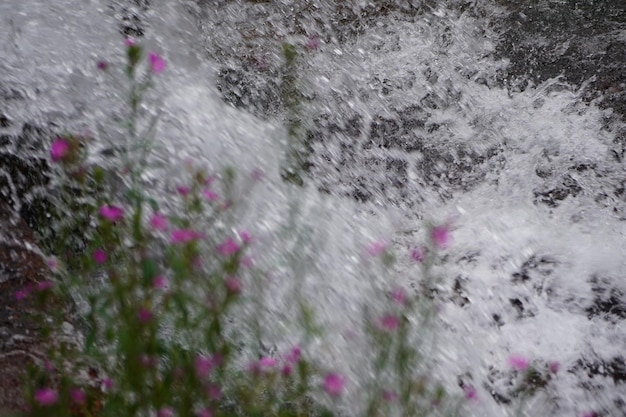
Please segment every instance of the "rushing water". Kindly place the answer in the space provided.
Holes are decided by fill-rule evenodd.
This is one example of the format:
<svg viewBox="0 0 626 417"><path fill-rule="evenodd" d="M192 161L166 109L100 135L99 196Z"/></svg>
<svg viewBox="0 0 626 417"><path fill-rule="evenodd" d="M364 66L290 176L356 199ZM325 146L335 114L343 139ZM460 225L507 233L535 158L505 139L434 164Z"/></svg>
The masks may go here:
<svg viewBox="0 0 626 417"><path fill-rule="evenodd" d="M114 65L122 62L120 29L133 36L143 36L148 49L162 52L169 64L148 104L161 115L157 136L171 188L182 174L174 168L191 158L217 168L227 160L243 173L263 170L266 180L248 194L249 207L240 220L260 239L259 259L275 259L282 246L273 238L295 197L302 202L302 228L311 239L307 248L314 256L307 287L331 336L314 348L349 375L358 373L358 356L347 333L357 322L361 302L371 299L372 289L389 283L384 275L361 276L364 246L375 240L389 242L398 250L397 284L409 285L418 272L407 252L423 235L422 220L452 223L455 238L438 273L444 278L438 289L443 329L436 354L437 371L453 391L459 375L468 375L477 387L480 400L467 409L471 416L500 416L509 406L506 358L514 352L539 361L559 361L562 365L553 390L532 404L530 415L577 416L592 410L607 416L626 415L626 279L626 206L623 123L613 111L599 106L586 81L530 75L524 88L506 82L508 59L498 48L501 26L511 16L501 5L489 2L384 1L348 7L341 1L173 1L163 2L75 0L37 1L4 0L0 6L0 133L14 140L2 144L4 154L20 153L21 158L46 158L45 133L42 146L26 150L17 141L26 123L55 131L93 131L101 148L120 135L110 120L120 119L119 94L109 88L112 77L95 71L95 61L105 59ZM279 89L285 66L280 46L287 41L297 46L301 114L309 154L305 188L292 187L280 180L279 170L287 140L285 108ZM269 325L281 321L281 270L267 288L276 301L268 307L268 339L290 339L289 330ZM625 42L624 30L611 33L615 42ZM610 93L624 89L618 75ZM19 181L13 177L11 191L16 195Z"/></svg>

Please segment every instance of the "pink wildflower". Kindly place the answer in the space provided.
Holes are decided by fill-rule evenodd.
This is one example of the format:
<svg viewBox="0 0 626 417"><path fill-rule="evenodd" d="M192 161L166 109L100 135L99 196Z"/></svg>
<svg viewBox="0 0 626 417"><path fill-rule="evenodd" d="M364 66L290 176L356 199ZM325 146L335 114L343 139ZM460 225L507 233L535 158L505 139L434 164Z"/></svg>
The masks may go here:
<svg viewBox="0 0 626 417"><path fill-rule="evenodd" d="M393 315L389 314L384 316L380 318L379 323L381 329L387 331L394 331L399 327L400 323L400 319L397 317Z"/></svg>
<svg viewBox="0 0 626 417"><path fill-rule="evenodd" d="M158 54L153 52L152 51L149 55L149 59L150 67L151 71L155 74L159 74L165 70L166 64L165 60Z"/></svg>
<svg viewBox="0 0 626 417"><path fill-rule="evenodd" d="M250 233L247 231L244 230L239 232L239 235L241 239L244 244L248 244L250 243L252 239Z"/></svg>
<svg viewBox="0 0 626 417"><path fill-rule="evenodd" d="M105 205L99 208L99 214L106 219L113 222L118 221L122 219L124 215L124 211L121 207L110 205Z"/></svg>
<svg viewBox="0 0 626 417"><path fill-rule="evenodd" d="M140 322L140 323L145 324L151 321L154 315L153 314L151 310L145 307L140 307L137 312L137 317Z"/></svg>
<svg viewBox="0 0 626 417"><path fill-rule="evenodd" d="M191 190L191 188L187 186L178 186L177 189L178 194L179 194L184 197L185 197L190 194Z"/></svg>
<svg viewBox="0 0 626 417"><path fill-rule="evenodd" d="M438 226L431 229L430 233L430 237L435 246L440 249L445 249L448 245L450 241L450 231L448 225L441 225L443 226Z"/></svg>
<svg viewBox="0 0 626 417"><path fill-rule="evenodd" d="M508 360L508 362L509 366L515 370L520 371L525 371L529 366L529 360L523 356L519 355L511 355Z"/></svg>
<svg viewBox="0 0 626 417"><path fill-rule="evenodd" d="M208 201L213 202L217 201L219 199L219 195L210 189L209 188L205 188L202 193L203 195Z"/></svg>
<svg viewBox="0 0 626 417"><path fill-rule="evenodd" d="M196 357L194 364L195 371L198 378L203 379L207 377L211 373L214 368L216 364L215 359L201 355Z"/></svg>
<svg viewBox="0 0 626 417"><path fill-rule="evenodd" d="M168 227L168 222L167 217L159 213L154 213L150 219L150 225L153 229L157 230L162 231L166 230Z"/></svg>
<svg viewBox="0 0 626 417"><path fill-rule="evenodd" d="M47 281L43 281L37 284L37 290L40 291L44 291L52 288L54 284L52 281L46 280Z"/></svg>
<svg viewBox="0 0 626 417"><path fill-rule="evenodd" d="M68 154L71 146L69 141L61 137L57 137L52 144L50 154L51 154L51 158L53 162L58 162L65 158Z"/></svg>
<svg viewBox="0 0 626 417"><path fill-rule="evenodd" d="M306 49L310 51L313 51L318 50L321 44L320 38L317 36L312 36L307 39L307 40L305 44Z"/></svg>
<svg viewBox="0 0 626 417"><path fill-rule="evenodd" d="M54 404L59 400L59 395L57 391L53 389L49 388L43 388L36 391L35 395L35 399L40 405L45 406L49 406Z"/></svg>
<svg viewBox="0 0 626 417"><path fill-rule="evenodd" d="M384 243L380 242L373 242L366 248L366 252L371 256L374 257L378 256L383 253L386 249L386 245Z"/></svg>
<svg viewBox="0 0 626 417"><path fill-rule="evenodd" d="M98 60L96 64L97 68L102 71L106 71L108 68L108 64L107 62L103 60Z"/></svg>
<svg viewBox="0 0 626 417"><path fill-rule="evenodd" d="M175 414L173 409L169 407L163 407L157 411L157 417L174 417Z"/></svg>
<svg viewBox="0 0 626 417"><path fill-rule="evenodd" d="M233 294L240 294L243 286L241 280L235 277L231 277L226 280L225 284L228 291Z"/></svg>
<svg viewBox="0 0 626 417"><path fill-rule="evenodd" d="M548 368L550 371L552 373L556 375L558 372L560 368L560 363L557 361L552 361L548 363Z"/></svg>
<svg viewBox="0 0 626 417"><path fill-rule="evenodd" d="M197 417L213 417L213 413L210 409L206 408L197 413Z"/></svg>
<svg viewBox="0 0 626 417"><path fill-rule="evenodd" d="M463 387L464 394L466 399L470 401L474 402L478 401L478 397L476 389L472 386L471 385L467 385Z"/></svg>
<svg viewBox="0 0 626 417"><path fill-rule="evenodd" d="M98 264L104 264L107 260L107 253L102 249L97 249L92 253L94 261Z"/></svg>
<svg viewBox="0 0 626 417"><path fill-rule="evenodd" d="M106 391L110 391L113 390L114 386L113 382L110 378L106 377L108 378L104 378L102 382L103 386Z"/></svg>
<svg viewBox="0 0 626 417"><path fill-rule="evenodd" d="M326 391L329 395L334 396L338 396L342 393L345 383L343 377L338 374L330 372L332 373L328 373L324 379L323 386L324 391Z"/></svg>
<svg viewBox="0 0 626 417"><path fill-rule="evenodd" d="M401 287L397 287L392 291L391 296L394 302L401 305L405 305L407 301L408 297L405 290Z"/></svg>
<svg viewBox="0 0 626 417"><path fill-rule="evenodd" d="M232 255L237 253L240 249L239 245L235 242L235 240L230 237L229 236L222 244L218 245L217 249L220 254L224 256L232 256Z"/></svg>
<svg viewBox="0 0 626 417"><path fill-rule="evenodd" d="M422 263L425 257L425 250L422 248L413 248L411 251L411 259L417 263Z"/></svg>
<svg viewBox="0 0 626 417"><path fill-rule="evenodd" d="M299 362L299 361L301 357L301 348L297 345L293 347L292 348L286 357L286 361L293 364Z"/></svg>
<svg viewBox="0 0 626 417"><path fill-rule="evenodd" d="M147 368L151 368L155 365L156 361L154 357L147 354L142 354L139 359L139 361L143 367Z"/></svg>
<svg viewBox="0 0 626 417"><path fill-rule="evenodd" d="M72 388L70 391L70 395L71 399L75 404L82 405L86 403L86 396L85 392L78 388Z"/></svg>
<svg viewBox="0 0 626 417"><path fill-rule="evenodd" d="M273 368L277 365L278 361L276 359L269 357L262 357L259 361L259 366L262 368Z"/></svg>
<svg viewBox="0 0 626 417"><path fill-rule="evenodd" d="M168 282L167 278L161 275L160 275L153 278L152 283L153 288L158 289L162 289L166 287L168 283Z"/></svg>
<svg viewBox="0 0 626 417"><path fill-rule="evenodd" d="M293 366L289 364L285 364L283 367L281 373L282 371L283 376L287 377L291 375L293 370L292 367Z"/></svg>
<svg viewBox="0 0 626 417"><path fill-rule="evenodd" d="M260 181L264 178L265 174L260 168L257 168L253 169L250 175L251 175L251 178L255 181Z"/></svg>
<svg viewBox="0 0 626 417"><path fill-rule="evenodd" d="M25 289L18 290L15 294L15 299L18 301L25 300L23 299L27 298L30 292L30 289L28 288L23 288Z"/></svg>
<svg viewBox="0 0 626 417"><path fill-rule="evenodd" d="M132 38L128 38L130 37L126 38L125 37L124 43L127 47L131 47L136 45L136 41Z"/></svg>
<svg viewBox="0 0 626 417"><path fill-rule="evenodd" d="M191 229L177 229L172 232L171 237L171 243L176 244L188 243L200 239L203 235Z"/></svg>

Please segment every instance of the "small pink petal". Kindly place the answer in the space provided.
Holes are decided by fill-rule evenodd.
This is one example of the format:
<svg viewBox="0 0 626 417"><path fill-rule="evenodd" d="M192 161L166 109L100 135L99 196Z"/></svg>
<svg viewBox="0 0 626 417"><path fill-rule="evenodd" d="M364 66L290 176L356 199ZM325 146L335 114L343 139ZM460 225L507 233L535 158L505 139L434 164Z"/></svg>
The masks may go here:
<svg viewBox="0 0 626 417"><path fill-rule="evenodd" d="M425 250L422 248L413 248L411 251L411 258L414 262L419 263L423 262L425 258Z"/></svg>
<svg viewBox="0 0 626 417"><path fill-rule="evenodd" d="M99 212L100 216L101 216L108 220L113 222L121 220L124 216L124 212L123 208L117 206L111 205L105 205L99 208Z"/></svg>
<svg viewBox="0 0 626 417"><path fill-rule="evenodd" d="M72 400L75 404L82 405L86 403L86 396L85 392L78 388L72 388L70 391L70 396Z"/></svg>
<svg viewBox="0 0 626 417"><path fill-rule="evenodd" d="M218 245L217 249L220 254L224 256L231 256L237 253L240 249L239 245L237 244L235 240L230 237L229 236L222 244Z"/></svg>
<svg viewBox="0 0 626 417"><path fill-rule="evenodd" d="M442 249L446 249L450 242L450 231L448 225L441 225L443 226L438 226L431 229L430 233L430 237L433 243L437 248Z"/></svg>
<svg viewBox="0 0 626 417"><path fill-rule="evenodd" d="M159 213L154 213L150 219L150 225L153 229L157 230L162 231L166 230L169 226L167 217Z"/></svg>
<svg viewBox="0 0 626 417"><path fill-rule="evenodd" d="M40 405L45 406L49 406L54 404L59 400L59 395L57 391L53 389L49 388L43 388L35 391L35 399Z"/></svg>
<svg viewBox="0 0 626 417"><path fill-rule="evenodd" d="M381 242L373 242L366 248L366 252L371 256L374 257L378 256L383 253L386 249L386 244L385 244Z"/></svg>
<svg viewBox="0 0 626 417"><path fill-rule="evenodd" d="M107 254L104 250L100 249L96 249L93 253L93 257L94 261L98 264L104 264L107 260Z"/></svg>
<svg viewBox="0 0 626 417"><path fill-rule="evenodd" d="M397 287L393 291L392 290L391 297L394 301L395 302L400 305L405 305L408 299L407 293L406 292L403 288L399 287Z"/></svg>
<svg viewBox="0 0 626 417"><path fill-rule="evenodd" d="M227 288L229 292L236 295L241 293L243 285L240 279L239 279L235 277L231 277L227 279L225 283Z"/></svg>
<svg viewBox="0 0 626 417"><path fill-rule="evenodd" d="M63 159L67 156L70 150L70 142L63 138L57 137L52 144L50 154L53 162L58 162Z"/></svg>
<svg viewBox="0 0 626 417"><path fill-rule="evenodd" d="M173 409L169 407L163 407L157 411L157 417L174 417L175 414Z"/></svg>
<svg viewBox="0 0 626 417"><path fill-rule="evenodd" d="M329 395L334 396L340 396L344 388L345 382L343 377L336 373L331 372L326 375L323 382L323 388Z"/></svg>
<svg viewBox="0 0 626 417"><path fill-rule="evenodd" d="M530 363L528 359L523 356L519 355L511 355L508 360L508 363L511 368L518 371L524 371L528 368Z"/></svg>
<svg viewBox="0 0 626 417"><path fill-rule="evenodd" d="M152 51L149 55L149 59L151 71L155 74L159 74L165 70L166 64L165 60L158 54L153 52Z"/></svg>
<svg viewBox="0 0 626 417"><path fill-rule="evenodd" d="M176 244L180 244L187 243L198 240L198 239L202 238L202 234L191 229L177 229L172 232L171 237L171 243Z"/></svg>

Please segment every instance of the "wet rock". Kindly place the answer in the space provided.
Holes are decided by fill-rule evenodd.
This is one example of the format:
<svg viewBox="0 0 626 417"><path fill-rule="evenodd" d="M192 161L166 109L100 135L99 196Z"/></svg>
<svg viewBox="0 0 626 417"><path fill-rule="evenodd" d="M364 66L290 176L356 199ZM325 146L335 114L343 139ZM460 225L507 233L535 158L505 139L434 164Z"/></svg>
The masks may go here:
<svg viewBox="0 0 626 417"><path fill-rule="evenodd" d="M283 105L277 76L263 75L242 69L227 68L223 68L218 72L217 81L217 87L221 94L224 101L236 107L249 111L254 114L261 117L267 117L278 113L283 110Z"/></svg>
<svg viewBox="0 0 626 417"><path fill-rule="evenodd" d="M536 190L534 193L534 202L544 204L552 208L558 207L561 201L565 200L569 196L575 197L584 190L575 179L567 173L560 180L558 184L552 188L544 191L542 190Z"/></svg>
<svg viewBox="0 0 626 417"><path fill-rule="evenodd" d="M594 298L591 305L585 310L589 319L598 316L607 321L615 322L619 319L626 319L626 295L622 289L618 288L614 285L614 280L596 275L590 279L591 288Z"/></svg>

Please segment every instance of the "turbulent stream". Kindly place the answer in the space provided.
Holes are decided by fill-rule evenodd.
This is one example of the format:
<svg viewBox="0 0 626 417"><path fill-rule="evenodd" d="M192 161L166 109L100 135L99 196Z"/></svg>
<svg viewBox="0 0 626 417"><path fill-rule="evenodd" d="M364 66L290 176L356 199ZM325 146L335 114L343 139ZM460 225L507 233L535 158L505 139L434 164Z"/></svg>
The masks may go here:
<svg viewBox="0 0 626 417"><path fill-rule="evenodd" d="M294 197L301 201L303 230L311 235L311 267L308 290L330 335L315 348L350 376L359 372L357 352L347 334L358 321L359 306L391 278L373 273L363 276L364 248L372 241L388 242L398 254L394 277L398 284L409 286L418 273L408 251L423 239L423 222L449 223L454 231L444 264L437 268L441 328L435 356L436 372L454 392L461 377L472 380L479 399L467 407L468 416L501 416L513 409L507 357L521 354L541 365L554 360L562 364L548 391L529 403L528 416L626 416L626 125L626 5L621 1L378 0L374 1L310 0L1 0L0 5L0 163L2 192L28 220L42 196L38 191L52 134L67 131L93 133L99 151L121 135L110 121L121 120L120 92L111 87L112 77L95 69L99 59L121 66L124 36L132 36L167 59L167 70L158 79L144 111L161 115L156 136L162 164L145 178L171 190L182 173L176 169L190 158L216 168L227 162L243 173L264 172L264 181L250 193L241 221L260 241L259 260L282 249L273 237ZM297 47L295 70L306 158L303 188L282 182L279 171L288 139L286 124L290 110L280 90L287 73L281 46L287 41ZM289 339L289 329L272 330L271 324L281 322L281 271L268 291L276 296L274 305L268 305L268 336ZM358 396L358 387L348 385L348 395Z"/></svg>

